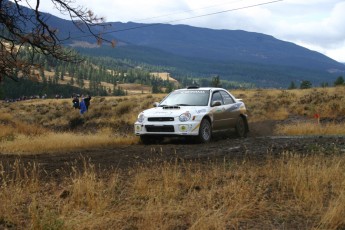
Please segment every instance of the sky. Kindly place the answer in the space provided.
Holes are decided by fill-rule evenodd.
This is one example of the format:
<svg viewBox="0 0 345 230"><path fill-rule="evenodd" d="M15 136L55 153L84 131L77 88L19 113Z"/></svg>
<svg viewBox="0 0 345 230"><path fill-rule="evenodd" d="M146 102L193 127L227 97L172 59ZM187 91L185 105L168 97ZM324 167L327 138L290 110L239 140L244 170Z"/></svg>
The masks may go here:
<svg viewBox="0 0 345 230"><path fill-rule="evenodd" d="M320 52L337 61L345 63L345 0L211 0L136 0L99 0L95 1L85 0L72 0L74 6L80 6L91 10L98 16L105 17L106 21L111 22L127 22L181 24L214 29L242 30L267 34L281 40L292 42L312 50ZM59 17L66 18L53 9L51 1L41 1L40 11L48 12Z"/></svg>

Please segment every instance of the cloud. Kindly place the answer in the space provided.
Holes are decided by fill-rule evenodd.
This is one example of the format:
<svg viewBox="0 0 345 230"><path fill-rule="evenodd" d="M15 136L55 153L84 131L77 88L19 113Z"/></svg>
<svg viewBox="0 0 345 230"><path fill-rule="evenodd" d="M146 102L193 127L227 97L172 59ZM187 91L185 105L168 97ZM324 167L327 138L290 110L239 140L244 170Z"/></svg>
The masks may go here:
<svg viewBox="0 0 345 230"><path fill-rule="evenodd" d="M318 2L323 3L316 7L317 6L304 5L305 13L297 15L292 18L285 17L281 17L276 25L275 31L271 31L279 38L297 43L306 47L323 53L339 61L345 62L345 56L341 54L341 50L345 50L345 2L337 1L331 1L335 4L327 4L323 1L319 0Z"/></svg>
<svg viewBox="0 0 345 230"><path fill-rule="evenodd" d="M345 2L337 0L308 0L304 1L290 0L270 5L266 5L232 12L228 14L220 15L216 18L200 23L211 23L206 27L233 29L240 29L272 35L279 39L290 41L325 54L339 61L345 62L345 56L341 54L345 47Z"/></svg>

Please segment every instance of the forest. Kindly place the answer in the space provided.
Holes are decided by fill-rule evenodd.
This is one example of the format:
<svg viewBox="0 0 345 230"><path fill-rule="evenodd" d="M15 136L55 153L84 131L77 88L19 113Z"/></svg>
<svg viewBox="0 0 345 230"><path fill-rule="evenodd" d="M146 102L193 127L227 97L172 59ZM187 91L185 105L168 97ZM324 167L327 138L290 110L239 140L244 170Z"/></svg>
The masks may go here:
<svg viewBox="0 0 345 230"><path fill-rule="evenodd" d="M0 87L0 99L14 99L30 97L46 97L50 98L57 97L70 97L73 93L84 94L89 94L103 96L122 96L127 94L126 90L121 88L121 84L138 84L151 87L151 93L167 93L177 88L182 88L190 85L207 86L221 86L228 89L241 88L253 88L255 84L224 80L220 80L217 85L213 85L213 79L222 77L214 75L209 77L194 77L186 75L172 76L178 83L152 75L151 72L165 72L171 70L167 67L150 65L144 63L140 63L126 59L116 59L109 57L80 56L83 61L79 63L66 63L55 59L45 55L35 54L33 60L39 67L28 76L24 76L17 70L13 70L13 79L5 78ZM32 58L28 50L20 55L27 55L26 59ZM107 82L107 87L103 85Z"/></svg>

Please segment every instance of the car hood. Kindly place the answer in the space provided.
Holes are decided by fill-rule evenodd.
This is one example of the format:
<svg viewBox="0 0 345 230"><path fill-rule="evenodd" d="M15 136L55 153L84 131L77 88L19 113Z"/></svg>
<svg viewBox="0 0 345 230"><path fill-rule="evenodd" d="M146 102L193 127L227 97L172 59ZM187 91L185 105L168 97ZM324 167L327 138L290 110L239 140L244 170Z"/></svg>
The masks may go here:
<svg viewBox="0 0 345 230"><path fill-rule="evenodd" d="M157 107L153 108L143 111L144 115L147 117L176 117L181 115L182 113L189 112L192 114L206 112L206 108L208 107L194 106L168 106L166 107Z"/></svg>

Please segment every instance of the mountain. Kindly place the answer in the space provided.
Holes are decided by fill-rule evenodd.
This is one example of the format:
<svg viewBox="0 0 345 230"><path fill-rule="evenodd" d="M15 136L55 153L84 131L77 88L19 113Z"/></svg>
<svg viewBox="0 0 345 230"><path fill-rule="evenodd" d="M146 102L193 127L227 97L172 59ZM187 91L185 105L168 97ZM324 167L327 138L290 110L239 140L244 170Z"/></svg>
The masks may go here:
<svg viewBox="0 0 345 230"><path fill-rule="evenodd" d="M261 87L287 87L291 81L309 80L315 85L325 82L333 82L337 77L345 72L345 66L322 54L288 42L277 39L269 35L238 30L218 30L194 27L185 25L153 24L142 24L131 22L125 23L113 22L106 32L94 30L98 33L104 33L103 37L109 40L115 39L118 45L114 48L104 45L100 47L95 46L95 39L82 33L74 27L71 21L58 18L52 15L46 14L50 24L54 27L59 29L59 35L63 38L70 37L64 44L74 47L82 53L94 56L106 56L127 59L147 64L161 66L171 72L173 76L211 77L218 74L221 79L248 82L252 82Z"/></svg>
<svg viewBox="0 0 345 230"><path fill-rule="evenodd" d="M315 52L289 42L285 42L268 35L257 33L238 30L217 30L181 25L155 24L151 26L149 24L127 23L112 23L112 27L121 32L111 34L114 38L141 46L154 48L186 57L197 58L202 58L220 61L239 61L266 64L272 64L304 67L308 65L312 68L324 69L331 68L341 68L340 64L322 54Z"/></svg>

